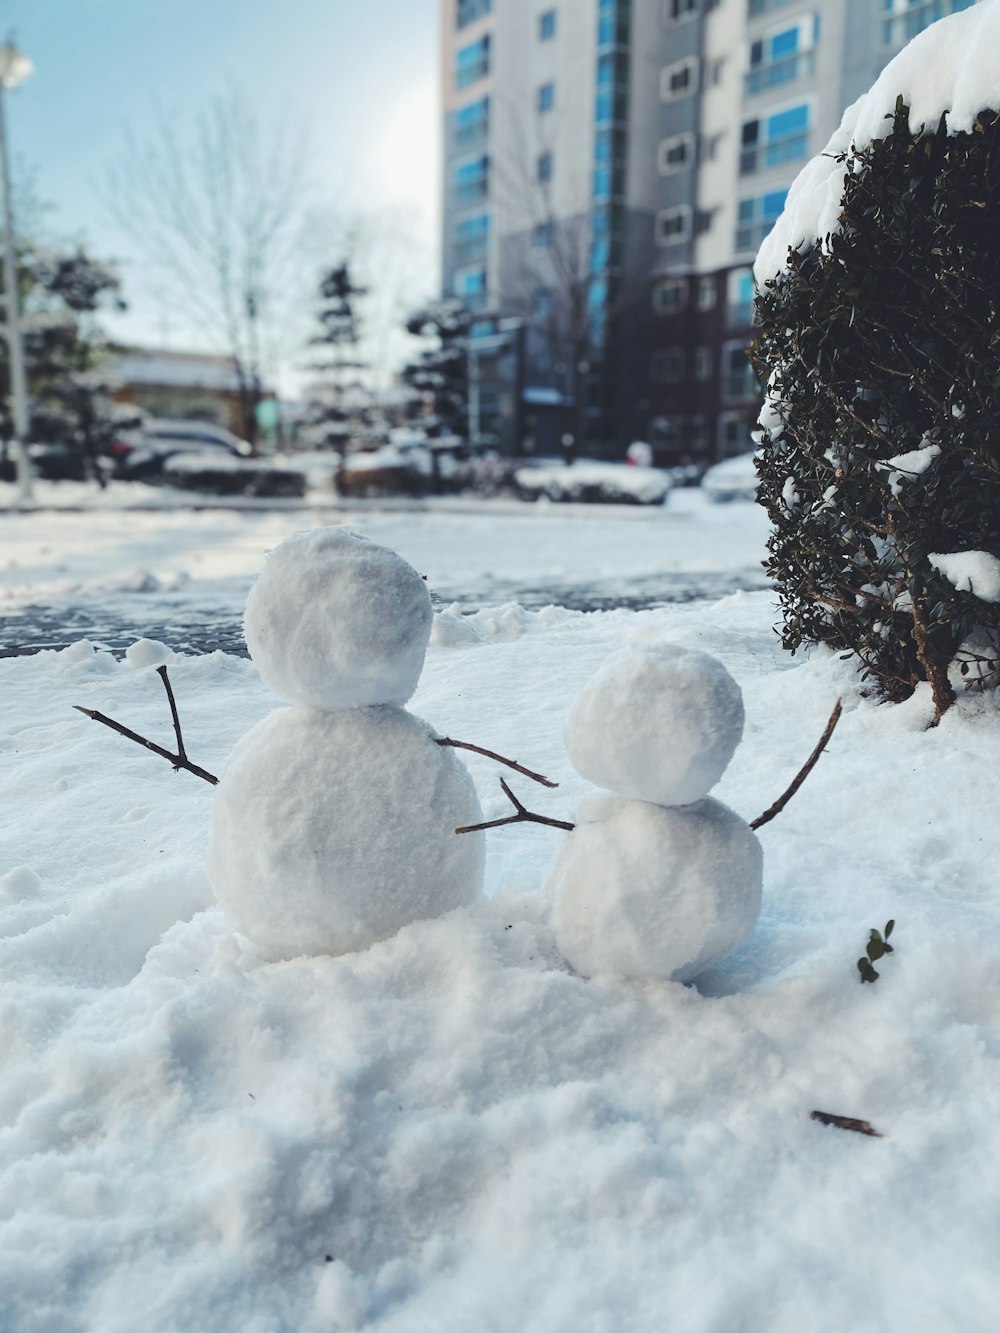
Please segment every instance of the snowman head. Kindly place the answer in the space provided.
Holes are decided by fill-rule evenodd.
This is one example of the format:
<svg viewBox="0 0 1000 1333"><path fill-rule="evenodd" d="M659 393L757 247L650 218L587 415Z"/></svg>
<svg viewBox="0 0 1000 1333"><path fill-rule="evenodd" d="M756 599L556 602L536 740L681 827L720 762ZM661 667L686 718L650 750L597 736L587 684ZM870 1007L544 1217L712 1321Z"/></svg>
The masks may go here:
<svg viewBox="0 0 1000 1333"><path fill-rule="evenodd" d="M565 735L568 754L575 768L588 780L620 795L665 806L686 805L702 799L720 778L741 738L744 713L740 688L722 664L708 654L658 641L636 641L611 656L582 690L571 711Z"/></svg>
<svg viewBox="0 0 1000 1333"><path fill-rule="evenodd" d="M403 705L413 695L422 667L433 618L427 586L417 572L396 553L342 528L326 528L296 535L281 543L268 557L248 597L243 628L249 652L267 686L293 704L333 711L383 704Z"/></svg>

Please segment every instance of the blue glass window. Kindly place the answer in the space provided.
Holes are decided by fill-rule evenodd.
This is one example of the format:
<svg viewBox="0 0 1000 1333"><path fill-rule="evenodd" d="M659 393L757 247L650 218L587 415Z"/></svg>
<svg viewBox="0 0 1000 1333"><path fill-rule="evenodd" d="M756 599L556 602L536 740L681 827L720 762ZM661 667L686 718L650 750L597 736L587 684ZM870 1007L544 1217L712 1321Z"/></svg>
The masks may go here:
<svg viewBox="0 0 1000 1333"><path fill-rule="evenodd" d="M458 49L456 56L455 81L457 88L463 88L486 76L490 69L490 60L491 42L490 35L486 34L481 38Z"/></svg>
<svg viewBox="0 0 1000 1333"><path fill-rule="evenodd" d="M553 109L555 105L555 83L549 82L539 86L537 93L537 108L539 112L545 112Z"/></svg>
<svg viewBox="0 0 1000 1333"><path fill-rule="evenodd" d="M492 0L457 0L456 23L459 29L464 27L491 12L493 7Z"/></svg>
<svg viewBox="0 0 1000 1333"><path fill-rule="evenodd" d="M455 170L456 202L463 204L473 203L485 198L488 192L490 163L488 155L458 165Z"/></svg>
<svg viewBox="0 0 1000 1333"><path fill-rule="evenodd" d="M454 129L456 143L460 145L473 143L488 132L490 112L490 97L485 97L457 110L454 114Z"/></svg>
<svg viewBox="0 0 1000 1333"><path fill-rule="evenodd" d="M535 248L543 249L547 249L551 247L553 236L553 228L551 223L546 222L535 225L532 232L532 243Z"/></svg>
<svg viewBox="0 0 1000 1333"><path fill-rule="evenodd" d="M539 155L537 162L537 179L541 182L549 182L552 178L554 165L552 152L547 151Z"/></svg>
<svg viewBox="0 0 1000 1333"><path fill-rule="evenodd" d="M553 8L544 12L539 16L538 27L539 40L550 40L554 38L556 34L556 12Z"/></svg>

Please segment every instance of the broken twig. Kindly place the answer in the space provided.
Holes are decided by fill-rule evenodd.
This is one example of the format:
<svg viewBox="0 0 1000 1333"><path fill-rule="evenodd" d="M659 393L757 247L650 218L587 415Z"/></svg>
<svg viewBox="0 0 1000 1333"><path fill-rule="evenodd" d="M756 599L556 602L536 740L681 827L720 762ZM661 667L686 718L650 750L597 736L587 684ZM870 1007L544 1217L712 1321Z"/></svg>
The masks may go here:
<svg viewBox="0 0 1000 1333"><path fill-rule="evenodd" d="M164 664L156 669L164 684L170 706L178 749L176 754L142 736L102 713L76 705L72 706L78 711L171 762L176 772L182 768L214 786L220 781L216 776L188 760L183 740L177 706Z"/></svg>
<svg viewBox="0 0 1000 1333"><path fill-rule="evenodd" d="M817 1110L813 1110L810 1114L810 1118L823 1124L854 1132L871 1137L885 1137L879 1132L867 1121Z"/></svg>
<svg viewBox="0 0 1000 1333"><path fill-rule="evenodd" d="M449 738L437 738L437 745L467 749L506 765L521 774L549 788L556 788L559 784L550 780L544 776L525 767L519 763L497 753L474 744Z"/></svg>
<svg viewBox="0 0 1000 1333"><path fill-rule="evenodd" d="M820 740L807 760L784 793L763 813L750 823L750 828L756 830L771 820L781 812L800 787L817 762L839 721L842 711L842 700L838 699L831 714Z"/></svg>
<svg viewBox="0 0 1000 1333"><path fill-rule="evenodd" d="M570 831L574 829L575 824L536 814L528 811L512 791L505 780L501 778L500 783L504 792L514 806L516 811L514 815L474 825L457 828L454 833L463 834L519 822L533 822Z"/></svg>

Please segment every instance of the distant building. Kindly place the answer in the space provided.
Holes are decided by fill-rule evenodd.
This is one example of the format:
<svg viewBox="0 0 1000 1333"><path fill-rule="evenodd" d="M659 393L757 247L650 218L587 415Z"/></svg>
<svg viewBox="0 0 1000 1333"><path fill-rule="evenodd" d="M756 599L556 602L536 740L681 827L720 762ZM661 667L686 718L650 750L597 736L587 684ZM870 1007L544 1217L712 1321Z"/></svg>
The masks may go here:
<svg viewBox="0 0 1000 1333"><path fill-rule="evenodd" d="M748 449L760 394L744 353L753 336L751 263L802 164L824 146L848 104L867 89L890 58L923 27L971 0L523 0L443 0L443 111L444 115L443 290L481 311L482 384L489 385L498 347L514 345L497 333L513 321L523 329L517 430L510 429L509 392L495 391L477 406L483 436L550 453L582 433L589 451L620 457L631 439L647 439L660 463L719 459Z"/></svg>
<svg viewBox="0 0 1000 1333"><path fill-rule="evenodd" d="M225 427L244 439L248 433L240 398L240 384L235 361L231 357L195 352L186 352L134 347L117 348L108 364L108 373L122 385L114 396L120 401L134 404L155 417L209 421Z"/></svg>

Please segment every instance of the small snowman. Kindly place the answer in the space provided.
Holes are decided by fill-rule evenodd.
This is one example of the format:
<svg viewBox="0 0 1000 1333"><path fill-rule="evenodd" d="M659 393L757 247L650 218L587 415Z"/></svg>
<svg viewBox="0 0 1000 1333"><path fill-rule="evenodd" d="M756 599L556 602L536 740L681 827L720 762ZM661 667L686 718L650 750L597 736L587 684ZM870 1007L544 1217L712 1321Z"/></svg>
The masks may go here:
<svg viewBox="0 0 1000 1333"><path fill-rule="evenodd" d="M582 691L572 708L565 737L570 760L581 775L613 794L586 797L574 828L554 861L547 880L557 946L570 965L581 974L690 980L743 943L755 926L761 902L762 849L746 821L707 794L722 775L741 737L744 714L740 689L721 663L702 652L648 640L634 643L610 657Z"/></svg>
<svg viewBox="0 0 1000 1333"><path fill-rule="evenodd" d="M456 824L475 824L483 817L469 772L426 723L403 708L417 686L430 634L432 609L426 586L419 574L397 554L345 529L331 528L300 534L283 542L269 555L247 601L244 628L248 650L266 684L292 705L268 716L236 745L217 789L212 813L208 863L213 889L231 925L273 959L361 950L415 920L433 917L478 899L485 869L483 834L455 837Z"/></svg>

